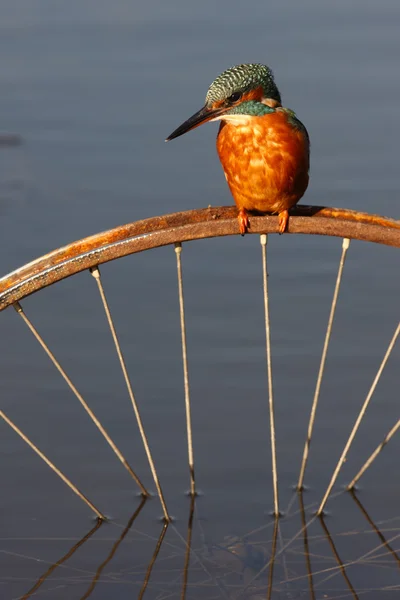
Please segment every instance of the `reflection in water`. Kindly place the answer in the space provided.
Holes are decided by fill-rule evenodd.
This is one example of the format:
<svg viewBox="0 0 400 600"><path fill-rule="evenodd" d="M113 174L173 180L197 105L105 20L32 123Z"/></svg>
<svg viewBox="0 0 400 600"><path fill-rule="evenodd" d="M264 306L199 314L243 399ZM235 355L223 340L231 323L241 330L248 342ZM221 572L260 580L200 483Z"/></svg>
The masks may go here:
<svg viewBox="0 0 400 600"><path fill-rule="evenodd" d="M267 600L271 600L272 595L273 581L273 577L275 561L276 554L277 540L278 533L279 527L279 516L276 515L275 518L273 536L272 541L272 545L270 562L268 578Z"/></svg>
<svg viewBox="0 0 400 600"><path fill-rule="evenodd" d="M165 536L169 523L167 521L163 523L162 529L153 554L148 566L142 587L137 600L141 600L147 588L154 565L157 558Z"/></svg>
<svg viewBox="0 0 400 600"><path fill-rule="evenodd" d="M319 518L322 526L325 533L333 554L339 566L341 572L343 576L348 587L354 598L359 599L348 577L345 569L344 564L340 557L338 553L332 537L325 522L325 519L323 515L320 515Z"/></svg>
<svg viewBox="0 0 400 600"><path fill-rule="evenodd" d="M400 559L398 555L386 540L386 539L381 532L377 527L369 515L354 491L353 488L350 492L353 499L356 503L358 507L361 511L363 515L367 520L380 539L384 547L388 549L388 550L392 555L400 567Z"/></svg>
<svg viewBox="0 0 400 600"><path fill-rule="evenodd" d="M188 525L188 529L186 542L186 546L185 559L183 573L183 579L181 596L181 600L184 600L186 596L187 585L188 581L188 573L190 560L190 556L192 537L193 524L195 501L195 496L191 495L190 511L189 516Z"/></svg>
<svg viewBox="0 0 400 600"><path fill-rule="evenodd" d="M303 534L304 546L304 551L306 562L308 581L309 582L310 598L313 600L316 598L314 590L312 570L309 547L307 528L306 517L303 496L303 492L302 490L298 492L299 503L300 505L300 511Z"/></svg>
<svg viewBox="0 0 400 600"><path fill-rule="evenodd" d="M146 502L146 498L144 496L140 504L128 522L128 523L118 539L114 544L109 554L104 561L100 564L88 589L81 598L81 600L86 600L92 593L97 583L102 572L105 567L113 558L118 548L123 540L126 536L133 524L135 520L138 516Z"/></svg>
<svg viewBox="0 0 400 600"><path fill-rule="evenodd" d="M385 600L394 600L400 588L398 575L399 557L353 492L351 496L357 509L352 530L333 534L328 528L324 517L307 519L307 514L315 512L316 505L304 505L303 493L296 492L285 517L264 523L261 527L240 536L231 535L218 544L213 539L209 541L199 518L194 516L195 498L191 499L187 524L184 532L178 530L177 525L163 524L154 548L149 545L155 539L149 529L155 525L148 521L141 531L136 526L129 538L128 553L121 548L117 558L116 553L146 503L144 498L105 558L97 568L86 591L80 596L81 600L88 599L96 587L109 589L117 585L124 597L156 599L169 598L208 600L223 598L234 600L289 599L304 597L313 600L320 598L338 599L348 597L376 600L379 593L385 591ZM59 565L68 561L101 526L100 520L86 535L73 546L65 556L55 562L20 599L24 600L33 596ZM362 542L367 540L363 526L365 518L380 539L381 545L366 553ZM342 559L337 548L341 540L346 540L346 560ZM85 581L74 579L73 568L67 583L84 585ZM151 556L147 564L141 561L146 548L151 548ZM105 566L114 561L112 571L105 574ZM394 539L400 536L399 529L392 529ZM350 494L340 493L341 501L346 501ZM140 564L135 564L135 555L140 556ZM92 545L88 556L96 555ZM350 566L352 575L350 580L348 571ZM296 509L296 495L299 505ZM43 588L44 594L50 590Z"/></svg>
<svg viewBox="0 0 400 600"><path fill-rule="evenodd" d="M38 580L31 589L22 596L20 600L26 600L32 596L40 587L49 576L53 573L56 568L68 560L101 526L105 521L102 519L96 519L96 523L92 529L80 540L60 559L53 563L49 568Z"/></svg>

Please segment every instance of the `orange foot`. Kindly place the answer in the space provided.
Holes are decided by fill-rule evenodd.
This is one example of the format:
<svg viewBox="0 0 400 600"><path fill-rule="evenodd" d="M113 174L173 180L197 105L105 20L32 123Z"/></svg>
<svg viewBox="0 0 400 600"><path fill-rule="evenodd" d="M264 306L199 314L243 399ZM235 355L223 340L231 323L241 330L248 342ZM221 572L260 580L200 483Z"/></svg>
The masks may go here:
<svg viewBox="0 0 400 600"><path fill-rule="evenodd" d="M248 216L248 215L245 209L241 209L238 214L238 220L240 233L243 237L248 230L250 226L250 222Z"/></svg>
<svg viewBox="0 0 400 600"><path fill-rule="evenodd" d="M279 226L279 234L283 234L287 229L289 218L289 214L288 210L285 210L279 213L279 222L278 220Z"/></svg>

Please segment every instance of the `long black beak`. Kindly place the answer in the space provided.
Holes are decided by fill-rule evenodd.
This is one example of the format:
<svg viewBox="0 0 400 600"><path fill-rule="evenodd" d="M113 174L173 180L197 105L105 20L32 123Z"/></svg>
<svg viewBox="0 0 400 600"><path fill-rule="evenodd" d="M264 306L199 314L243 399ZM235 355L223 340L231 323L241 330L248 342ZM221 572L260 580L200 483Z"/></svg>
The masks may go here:
<svg viewBox="0 0 400 600"><path fill-rule="evenodd" d="M221 108L215 109L205 106L202 108L182 124L167 137L165 141L169 141L180 136L189 131L214 118L223 113L227 109Z"/></svg>

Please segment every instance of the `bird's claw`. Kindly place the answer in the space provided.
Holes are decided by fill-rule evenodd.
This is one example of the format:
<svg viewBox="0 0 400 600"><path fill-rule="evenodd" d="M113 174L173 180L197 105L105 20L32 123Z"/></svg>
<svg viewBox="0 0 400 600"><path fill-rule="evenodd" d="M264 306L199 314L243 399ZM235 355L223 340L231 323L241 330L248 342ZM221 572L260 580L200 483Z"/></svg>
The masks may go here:
<svg viewBox="0 0 400 600"><path fill-rule="evenodd" d="M284 212L279 213L278 226L278 230L280 235L284 233L287 229L288 224L289 220L289 214L288 210L282 211Z"/></svg>
<svg viewBox="0 0 400 600"><path fill-rule="evenodd" d="M241 235L244 236L247 232L250 227L250 223L248 215L246 211L242 209L243 210L240 210L238 215L239 229Z"/></svg>

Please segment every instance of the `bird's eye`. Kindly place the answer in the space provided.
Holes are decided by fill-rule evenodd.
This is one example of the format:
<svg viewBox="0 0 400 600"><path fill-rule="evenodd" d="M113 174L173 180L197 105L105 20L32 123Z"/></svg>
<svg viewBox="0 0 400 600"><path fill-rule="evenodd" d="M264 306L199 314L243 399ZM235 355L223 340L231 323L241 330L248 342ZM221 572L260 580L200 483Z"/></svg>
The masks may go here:
<svg viewBox="0 0 400 600"><path fill-rule="evenodd" d="M240 100L242 96L242 93L240 92L234 92L229 96L227 100L230 102L236 102Z"/></svg>

